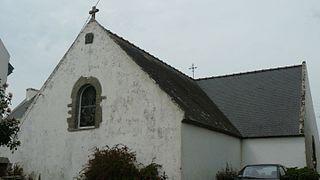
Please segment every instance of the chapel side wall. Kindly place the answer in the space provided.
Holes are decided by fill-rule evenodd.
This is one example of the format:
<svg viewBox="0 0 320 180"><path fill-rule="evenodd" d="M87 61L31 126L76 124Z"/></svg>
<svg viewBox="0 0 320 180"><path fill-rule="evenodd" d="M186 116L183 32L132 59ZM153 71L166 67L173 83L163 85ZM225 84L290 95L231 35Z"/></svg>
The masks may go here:
<svg viewBox="0 0 320 180"><path fill-rule="evenodd" d="M305 108L304 113L305 111L304 118L304 130L306 146L306 155L307 163L308 167L313 167L312 158L313 151L312 146L312 135L314 138L317 162L317 171L320 172L320 152L319 135L313 104L310 87L307 70L304 64L305 72L305 76L304 81L305 89L304 87L305 93Z"/></svg>
<svg viewBox="0 0 320 180"><path fill-rule="evenodd" d="M7 79L8 69L8 65L10 56L0 38L0 83L1 83L0 85L6 83Z"/></svg>
<svg viewBox="0 0 320 180"><path fill-rule="evenodd" d="M154 81L136 64L125 53L107 34L96 22L91 22L85 28L63 59L58 67L41 90L34 104L24 117L20 135L22 144L17 153L10 159L14 162L20 162L27 173L41 174L41 179L73 179L84 167L88 160L88 155L92 153L94 147L112 146L119 143L124 144L136 152L138 162L145 164L151 163L154 157L154 162L163 165L164 170L170 179L181 180L181 174L180 170L181 164L181 124L184 114L168 95L162 91ZM102 121L98 129L69 132L67 120L70 116L68 112L71 108L66 106L71 103L71 94L73 86L81 76L86 77L94 77L98 79L102 87L101 96L107 97L101 101L102 115ZM94 43L85 45L84 37L87 32L94 32Z"/></svg>
<svg viewBox="0 0 320 180"><path fill-rule="evenodd" d="M193 180L197 179L206 180L210 180L215 179L216 173L220 170L226 167L226 163L233 168L239 170L241 161L241 140L237 138L217 132L209 130L192 125L183 123L182 126L182 158L181 156L182 164L182 180Z"/></svg>
<svg viewBox="0 0 320 180"><path fill-rule="evenodd" d="M242 142L242 162L241 166L252 164L281 164L287 167L302 167L306 166L305 151L305 146L304 137L281 137L277 138L265 138L243 139Z"/></svg>

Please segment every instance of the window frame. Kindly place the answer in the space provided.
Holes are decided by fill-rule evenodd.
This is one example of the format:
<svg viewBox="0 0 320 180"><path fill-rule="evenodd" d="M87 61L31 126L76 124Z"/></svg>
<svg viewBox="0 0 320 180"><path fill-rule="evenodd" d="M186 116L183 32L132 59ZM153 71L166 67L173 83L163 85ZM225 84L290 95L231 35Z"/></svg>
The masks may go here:
<svg viewBox="0 0 320 180"><path fill-rule="evenodd" d="M102 109L100 103L101 105L102 100L106 98L105 96L101 96L102 89L100 83L98 79L94 77L85 77L81 76L76 82L72 90L71 95L71 103L67 105L69 109L68 114L71 116L67 118L67 120L68 128L66 129L70 132L82 130L87 130L94 129L99 127L102 121ZM91 86L95 89L96 93L95 106L96 106L95 111L95 115L94 126L90 126L80 127L79 109L80 110L81 109L80 98L79 94L81 93L82 94L86 88L86 86Z"/></svg>
<svg viewBox="0 0 320 180"><path fill-rule="evenodd" d="M85 44L92 44L94 39L94 34L92 33L87 33L85 36Z"/></svg>

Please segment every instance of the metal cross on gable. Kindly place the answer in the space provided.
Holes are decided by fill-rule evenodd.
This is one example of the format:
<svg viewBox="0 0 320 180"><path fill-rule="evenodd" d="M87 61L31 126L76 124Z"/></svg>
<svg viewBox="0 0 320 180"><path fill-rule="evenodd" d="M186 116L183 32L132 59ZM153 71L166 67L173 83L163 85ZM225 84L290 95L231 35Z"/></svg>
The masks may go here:
<svg viewBox="0 0 320 180"><path fill-rule="evenodd" d="M197 67L192 63L192 66L188 69L192 70L193 76L194 79L195 69L197 69Z"/></svg>
<svg viewBox="0 0 320 180"><path fill-rule="evenodd" d="M99 9L96 8L96 6L93 6L91 10L89 11L89 15L90 14L92 19L95 19L95 15L98 11L99 13Z"/></svg>

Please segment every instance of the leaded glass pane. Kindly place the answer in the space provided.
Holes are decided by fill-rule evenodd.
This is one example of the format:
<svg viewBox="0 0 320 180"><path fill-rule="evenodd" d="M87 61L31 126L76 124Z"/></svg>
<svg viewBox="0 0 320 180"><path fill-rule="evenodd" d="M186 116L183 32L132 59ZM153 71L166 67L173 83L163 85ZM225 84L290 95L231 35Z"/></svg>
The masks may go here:
<svg viewBox="0 0 320 180"><path fill-rule="evenodd" d="M96 92L93 86L87 86L83 91L81 95L81 102L79 116L80 121L79 125L80 127L93 126L95 125L95 118L96 104L95 106L96 100Z"/></svg>
<svg viewBox="0 0 320 180"><path fill-rule="evenodd" d="M94 126L95 118L95 107L83 107L81 108L80 117L80 127L93 126Z"/></svg>
<svg viewBox="0 0 320 180"><path fill-rule="evenodd" d="M81 102L81 106L95 105L96 99L96 92L93 86L88 86L90 87L85 88L82 94Z"/></svg>

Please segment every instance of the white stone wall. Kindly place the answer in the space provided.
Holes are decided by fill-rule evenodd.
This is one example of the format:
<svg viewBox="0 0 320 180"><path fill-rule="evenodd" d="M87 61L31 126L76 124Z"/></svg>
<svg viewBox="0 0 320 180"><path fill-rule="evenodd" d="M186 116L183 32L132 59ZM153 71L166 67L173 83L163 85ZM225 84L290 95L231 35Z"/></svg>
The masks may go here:
<svg viewBox="0 0 320 180"><path fill-rule="evenodd" d="M234 168L239 170L241 161L241 140L237 138L202 128L187 124L183 123L182 126L182 180L210 180L214 179L217 172L223 168L225 168L227 163Z"/></svg>
<svg viewBox="0 0 320 180"><path fill-rule="evenodd" d="M312 135L314 138L315 142L315 146L317 162L317 171L320 172L320 151L319 136L315 114L313 106L313 104L308 76L307 70L305 68L305 104L304 125L305 138L306 146L306 154L307 164L309 167L313 167L312 158L312 152L313 154L312 145Z"/></svg>
<svg viewBox="0 0 320 180"><path fill-rule="evenodd" d="M306 166L305 151L305 146L304 137L284 137L282 138L266 138L246 139L242 140L242 166L250 164L268 163L277 164L281 164L288 167L302 167Z"/></svg>
<svg viewBox="0 0 320 180"><path fill-rule="evenodd" d="M5 83L7 81L8 65L10 56L3 43L0 38L0 80L1 84Z"/></svg>
<svg viewBox="0 0 320 180"><path fill-rule="evenodd" d="M112 146L121 143L127 145L137 153L137 161L148 165L155 157L155 162L163 166L170 179L182 179L180 170L181 164L180 158L181 136L181 124L184 114L167 94L163 92L153 80L121 50L119 46L112 41L103 29L93 22L84 29L66 55L42 88L39 95L30 111L25 115L20 136L22 145L10 160L21 163L27 172L34 172L41 175L41 179L72 179L81 171L94 147ZM73 132L68 132L67 118L69 117L67 104L71 103L71 89L80 76L94 76L100 81L102 88L102 96L107 96L101 103L103 120L98 129L88 130ZM85 45L84 35L89 32L94 32L94 43Z"/></svg>

